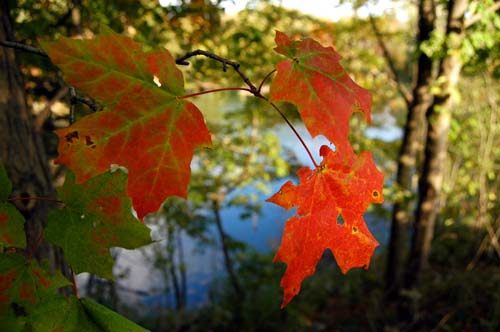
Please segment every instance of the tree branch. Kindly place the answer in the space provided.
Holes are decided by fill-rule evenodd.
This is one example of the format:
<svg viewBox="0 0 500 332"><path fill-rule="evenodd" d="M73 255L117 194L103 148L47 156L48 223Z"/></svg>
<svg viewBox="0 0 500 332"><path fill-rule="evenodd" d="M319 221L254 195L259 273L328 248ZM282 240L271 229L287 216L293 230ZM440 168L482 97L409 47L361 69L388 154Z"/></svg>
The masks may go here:
<svg viewBox="0 0 500 332"><path fill-rule="evenodd" d="M192 57L201 55L212 59L222 63L223 65L223 70L226 71L228 65L232 67L250 89L253 94L258 97L260 94L259 90L252 84L249 78L240 71L240 64L228 59L215 54L208 51L201 50L197 50L193 51L187 53L183 56L177 59L176 60L176 64L181 65L190 65L186 60Z"/></svg>
<svg viewBox="0 0 500 332"><path fill-rule="evenodd" d="M6 41L2 40L0 42L0 46L22 50L31 53L48 58L48 55L42 49L27 45L22 43L10 41Z"/></svg>
<svg viewBox="0 0 500 332"><path fill-rule="evenodd" d="M0 46L17 49L38 55L44 57L49 58L48 54L44 51L42 49L31 46L21 43L12 41L8 41L0 40ZM90 107L94 112L102 110L102 106L98 104L89 97L76 95L74 98L75 101L83 103Z"/></svg>
<svg viewBox="0 0 500 332"><path fill-rule="evenodd" d="M383 37L380 31L376 25L375 20L371 14L369 18L370 23L377 39L377 41L383 52L384 57L389 67L390 71L390 75L396 84L397 89L402 96L406 104L410 105L412 98L410 93L402 83L397 73L396 67L393 59L383 39Z"/></svg>

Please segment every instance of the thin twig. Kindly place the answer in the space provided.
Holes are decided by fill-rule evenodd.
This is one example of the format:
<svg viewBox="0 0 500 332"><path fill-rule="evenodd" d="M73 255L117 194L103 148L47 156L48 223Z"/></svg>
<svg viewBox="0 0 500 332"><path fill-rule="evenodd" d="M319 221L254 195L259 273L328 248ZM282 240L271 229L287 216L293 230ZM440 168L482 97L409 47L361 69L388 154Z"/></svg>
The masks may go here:
<svg viewBox="0 0 500 332"><path fill-rule="evenodd" d="M70 87L69 89L70 93L70 109L69 122L71 126L75 121L75 112L76 96L76 92L74 87Z"/></svg>
<svg viewBox="0 0 500 332"><path fill-rule="evenodd" d="M7 41L1 40L0 42L0 46L22 50L31 53L48 58L49 57L46 52L39 48L38 48L21 43L12 41Z"/></svg>
<svg viewBox="0 0 500 332"><path fill-rule="evenodd" d="M93 112L97 112L102 110L103 108L100 104L96 103L92 98L85 96L76 95L74 98L75 98L75 101L82 103L88 106Z"/></svg>
<svg viewBox="0 0 500 332"><path fill-rule="evenodd" d="M202 91L195 93L190 94L177 97L179 98L177 99L185 99L201 95L217 92L228 91L245 91L249 92L253 94L253 93L250 89L246 88L238 87L230 87L226 88L222 88L207 90Z"/></svg>
<svg viewBox="0 0 500 332"><path fill-rule="evenodd" d="M258 88L258 92L260 93L264 83L266 82L268 78L278 70L274 69L266 75L260 84Z"/></svg>
<svg viewBox="0 0 500 332"><path fill-rule="evenodd" d="M288 119L286 117L282 111L272 102L271 102L266 99L270 104L281 116L294 133L299 140L301 144L302 144L310 158L315 168L318 168L319 166L316 162L307 146L302 138L298 132Z"/></svg>
<svg viewBox="0 0 500 332"><path fill-rule="evenodd" d="M176 60L176 64L181 65L190 65L186 60L192 57L201 55L212 59L221 62L223 65L224 72L228 65L232 67L235 71L242 79L256 97L259 91L251 82L247 76L243 74L240 70L240 64L236 62L220 56L208 51L200 50L196 50L187 53L183 56L177 59Z"/></svg>
<svg viewBox="0 0 500 332"><path fill-rule="evenodd" d="M179 65L190 65L186 60L191 57L195 56L202 55L220 62L225 66L230 65L237 72L250 89L238 88L234 88L236 90L244 90L250 92L256 97L267 101L280 115L291 129L305 149L315 167L319 167L312 155L312 154L302 138L298 132L292 124L275 104L269 100L269 99L262 95L260 91L264 82L275 72L273 71L266 75L266 76L257 89L250 81L247 76L240 71L240 64L238 63L207 51L199 50L194 50L196 51L189 52L185 55L177 59L176 62ZM211 91L203 92L205 93L228 90L233 88L224 88L222 89L216 89ZM192 96L198 95L203 93L196 93L191 95L183 96L184 99Z"/></svg>
<svg viewBox="0 0 500 332"><path fill-rule="evenodd" d="M369 20L376 37L379 45L382 50L385 59L388 65L390 70L390 74L395 83L398 90L402 96L406 104L410 105L412 97L410 93L402 83L397 73L396 67L393 58L388 49L383 38L382 34L376 25L375 20L372 15L369 15Z"/></svg>
<svg viewBox="0 0 500 332"><path fill-rule="evenodd" d="M72 282L75 294L75 296L78 300L79 296L79 292L76 280L76 275L74 271L71 271L72 275Z"/></svg>
<svg viewBox="0 0 500 332"><path fill-rule="evenodd" d="M32 247L31 248L27 256L27 260L30 261L33 257L35 253L39 247L42 241L43 237L43 231L40 230L39 234L36 241Z"/></svg>
<svg viewBox="0 0 500 332"><path fill-rule="evenodd" d="M9 198L5 201L11 202L18 201L44 201L56 203L60 204L64 204L64 202L60 200L54 199L56 198L46 197L11 197L13 198Z"/></svg>

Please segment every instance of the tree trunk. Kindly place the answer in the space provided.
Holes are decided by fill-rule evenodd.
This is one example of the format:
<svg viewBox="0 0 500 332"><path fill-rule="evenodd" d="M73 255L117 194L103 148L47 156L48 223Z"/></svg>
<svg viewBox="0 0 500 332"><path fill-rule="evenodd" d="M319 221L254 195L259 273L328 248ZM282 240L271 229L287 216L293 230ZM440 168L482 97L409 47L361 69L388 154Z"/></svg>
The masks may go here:
<svg viewBox="0 0 500 332"><path fill-rule="evenodd" d="M177 270L178 268L174 256L176 249L179 250L175 246L176 228L173 223L168 223L166 228L167 242L167 250L168 270L174 291L175 304L177 311L183 310L185 306L185 302L182 293L182 286L179 281L177 274Z"/></svg>
<svg viewBox="0 0 500 332"><path fill-rule="evenodd" d="M182 238L182 231L178 229L177 236L177 248L179 264L180 282L180 292L181 308L185 308L187 301L187 281L186 266L184 256L184 252Z"/></svg>
<svg viewBox="0 0 500 332"><path fill-rule="evenodd" d="M51 176L45 151L41 138L34 129L31 114L27 106L23 80L17 61L15 51L8 48L0 47L0 158L13 185L13 191L12 196L28 198L15 204L26 219L25 228L28 252L35 249L34 257L38 259L48 259L53 269L60 269L64 266L61 251L42 241L42 229L46 222L48 211L52 203L40 200L28 200L33 197L44 197L55 198ZM0 40L15 41L15 36L8 6L9 1L0 1Z"/></svg>
<svg viewBox="0 0 500 332"><path fill-rule="evenodd" d="M425 157L422 174L419 184L419 201L417 207L410 253L410 258L405 277L405 288L411 290L417 288L423 271L427 266L434 232L434 228L440 205L440 194L447 151L448 135L451 117L451 109L453 105L453 91L456 87L460 74L462 64L460 58L460 48L465 35L464 16L469 0L450 0L448 4L448 15L446 31L445 56L440 63L438 80L443 82L431 105L427 111L426 115L429 126L426 140Z"/></svg>
<svg viewBox="0 0 500 332"><path fill-rule="evenodd" d="M410 212L412 208L411 199L413 189L412 185L413 175L416 171L416 157L422 143L421 133L427 125L424 118L425 112L432 100L432 96L430 92L430 86L432 82L432 59L418 49L417 51L419 55L413 92L413 97L409 106L402 144L399 152L396 185L402 195L397 199L393 208L386 274L386 299L395 299L398 293L401 285L402 256L406 250L406 235L410 218ZM418 21L417 48L430 38L431 33L434 29L436 16L434 0L420 0L418 7L419 16Z"/></svg>
<svg viewBox="0 0 500 332"><path fill-rule="evenodd" d="M229 254L228 241L228 236L224 231L220 214L219 204L216 200L212 200L212 208L214 213L216 224L219 235L221 239L221 244L224 257L224 263L228 274L230 278L231 284L234 290L236 295L241 299L243 299L245 295L235 271L234 272L233 262Z"/></svg>

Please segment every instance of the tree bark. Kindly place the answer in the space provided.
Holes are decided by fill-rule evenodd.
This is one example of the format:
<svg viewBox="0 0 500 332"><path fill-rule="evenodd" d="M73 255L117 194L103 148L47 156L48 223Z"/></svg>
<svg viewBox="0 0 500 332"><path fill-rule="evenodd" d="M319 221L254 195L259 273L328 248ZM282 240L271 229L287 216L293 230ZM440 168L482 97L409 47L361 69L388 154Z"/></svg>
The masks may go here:
<svg viewBox="0 0 500 332"><path fill-rule="evenodd" d="M426 116L429 126L426 139L425 156L422 174L419 184L419 199L417 207L410 253L410 258L405 276L405 288L410 290L418 288L423 270L427 267L435 223L439 212L440 194L447 151L448 135L451 118L451 109L454 103L453 92L458 82L462 65L460 58L460 48L465 35L464 17L468 4L468 0L450 0L448 4L448 14L446 30L445 56L440 63L439 69L438 80L443 82L434 98L433 102L427 111Z"/></svg>
<svg viewBox="0 0 500 332"><path fill-rule="evenodd" d="M12 196L28 198L28 200L17 201L16 206L26 219L25 228L27 243L27 251L30 252L35 249L34 256L38 259L48 259L53 270L60 269L68 276L63 260L61 251L42 241L42 229L46 222L48 210L52 207L50 202L39 200L29 200L34 197L42 197L55 198L55 192L52 185L52 180L44 147L41 138L34 129L32 117L27 105L23 79L16 57L15 50L8 48L0 47L0 158L13 185L13 191ZM8 6L9 1L0 1L0 40L15 41L15 36Z"/></svg>
<svg viewBox="0 0 500 332"><path fill-rule="evenodd" d="M406 241L412 206L413 176L416 172L417 154L422 144L422 133L427 126L425 119L425 112L432 101L432 96L430 89L433 77L432 73L433 61L423 52L417 50L419 55L416 70L416 78L413 89L412 98L408 110L403 139L398 158L396 184L401 194L394 204L392 216L390 237L388 247L388 257L386 275L386 298L391 300L396 298L400 288L403 262L403 254L407 251ZM418 6L418 23L417 46L430 39L431 33L435 28L436 11L434 0L420 0Z"/></svg>

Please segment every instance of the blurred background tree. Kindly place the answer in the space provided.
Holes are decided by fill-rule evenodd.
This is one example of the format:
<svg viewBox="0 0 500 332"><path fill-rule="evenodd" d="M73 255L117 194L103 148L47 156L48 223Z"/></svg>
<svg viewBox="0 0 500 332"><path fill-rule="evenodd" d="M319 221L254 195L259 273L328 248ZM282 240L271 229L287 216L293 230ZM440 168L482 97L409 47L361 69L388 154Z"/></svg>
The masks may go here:
<svg viewBox="0 0 500 332"><path fill-rule="evenodd" d="M334 23L284 7L280 1L249 0L244 10L230 15L225 12L232 0L187 0L170 2L162 7L157 1L7 0L0 5L3 26L10 26L0 38L36 46L39 40L70 36L85 38L94 36L104 24L153 48L168 48L176 57L196 49L204 49L239 62L246 75L258 85L281 58L273 51L275 29L297 37L313 37L325 45L334 45L352 78L373 92L373 124L368 128L359 117L353 117L351 136L357 151L372 149L378 165L386 175L385 204L369 212L367 217L382 245L368 271L355 270L343 277L328 253L321 262L316 275L306 280L301 295L284 310L278 309L281 298L279 279L284 267L271 264L272 253L255 249L228 228L240 220L231 220L225 212L235 208L244 223L266 219L263 197L278 179L293 175L296 168L303 165L299 152L282 132L281 119L260 102L232 92L195 98L213 134L214 149L198 151L192 165L193 173L189 201L168 200L158 214L147 219L158 241L142 252L142 264L159 276L148 289L136 289L126 284L132 278L116 267L116 284L90 277L82 278L90 295L99 295L100 301L142 321L154 331L242 330L249 331L337 331L381 330L392 331L468 330L495 331L500 330L500 244L500 206L498 198L500 152L497 148L500 88L500 1L491 0L422 0L414 1L346 0L339 3L352 8L351 14ZM68 125L69 91L57 70L44 57L1 47L4 74L16 69L21 79L17 89L24 97L17 101L16 113L1 112L0 121L1 157L11 177L21 168L16 165L24 148L33 157L20 179L34 179L27 173L44 174L39 196L49 196L62 181L65 170L46 161L56 156L56 142L51 130ZM232 70L205 58L196 58L183 67L188 91L195 92L211 88L243 85L240 79ZM223 273L215 274L205 289L209 296L201 303L189 303L191 285L188 241L195 242L196 250L217 250ZM6 113L16 118L22 114L31 134L17 140L14 147L3 146L15 135L7 126ZM148 303L131 301L163 293L165 299L154 312ZM53 248L40 255L53 259L55 267L61 266L60 255ZM300 126L296 110L291 105L282 105L286 115ZM0 95L12 99L15 94L2 83ZM77 106L77 117L92 110L83 104ZM15 184L23 193L30 180ZM43 225L44 207L35 224ZM337 11L336 1L328 10ZM17 156L4 151L18 151Z"/></svg>

